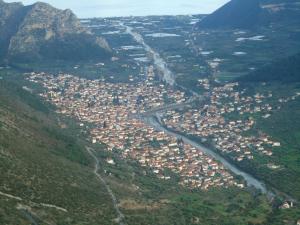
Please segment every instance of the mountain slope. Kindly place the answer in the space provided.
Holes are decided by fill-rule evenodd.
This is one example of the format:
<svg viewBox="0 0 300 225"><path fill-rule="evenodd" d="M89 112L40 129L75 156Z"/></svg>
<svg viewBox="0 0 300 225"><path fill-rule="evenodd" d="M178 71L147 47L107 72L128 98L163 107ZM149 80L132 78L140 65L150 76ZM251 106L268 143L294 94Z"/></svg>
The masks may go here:
<svg viewBox="0 0 300 225"><path fill-rule="evenodd" d="M256 23L261 12L261 8L259 6L259 0L232 0L212 14L203 19L199 24L199 27L204 28L226 28L230 27L233 28L248 27L252 27Z"/></svg>
<svg viewBox="0 0 300 225"><path fill-rule="evenodd" d="M240 78L239 77L239 81L261 82L264 82L277 81L285 83L290 82L300 82L300 53L297 54L280 60L278 60L263 67L247 75Z"/></svg>
<svg viewBox="0 0 300 225"><path fill-rule="evenodd" d="M215 12L208 16L198 23L198 28L211 28L215 29L220 28L235 28L248 29L252 28L256 26L267 25L271 23L282 22L290 22L299 24L300 16L300 0L232 0L226 4Z"/></svg>
<svg viewBox="0 0 300 225"><path fill-rule="evenodd" d="M117 215L113 207L110 196L104 186L98 181L93 173L93 159L86 154L83 139L84 135L78 136L78 130L74 130L71 123L64 121L57 122L56 116L52 114L52 109L33 94L31 94L29 88L23 87L29 84L14 74L2 75L6 78L0 80L0 169L1 173L0 194L0 224L13 224L24 225L28 224L33 220L38 224L62 224L67 225L98 224L105 225L120 224L115 219ZM100 172L116 196L121 210L125 215L125 222L132 225L151 224L178 224L193 224L198 219L202 225L210 225L212 221L222 224L238 224L245 225L250 223L263 224L267 221L271 209L263 195L253 197L247 191L238 189L218 189L205 192L195 191L193 192L177 185L177 181L163 181L158 179L148 169L139 167L136 162L126 161L120 158L120 154L101 150L99 146L95 146L101 165ZM117 165L112 165L105 162L108 157L112 157ZM68 124L67 128L61 128ZM246 210L237 210L241 208Z"/></svg>
<svg viewBox="0 0 300 225"><path fill-rule="evenodd" d="M1 44L0 57L8 59L12 61L29 61L39 59L52 59L75 60L109 57L111 51L108 44L103 38L97 37L91 33L88 29L82 27L76 16L69 10L60 10L53 7L48 4L39 2L29 6L24 6L19 3L4 3L3 0L0 4L0 28Z"/></svg>
<svg viewBox="0 0 300 225"><path fill-rule="evenodd" d="M0 0L0 58L2 58L6 56L8 50L10 39L11 37L17 33L18 29L19 26L22 21L23 20L26 13L26 9L25 11L21 3L15 3L7 4Z"/></svg>
<svg viewBox="0 0 300 225"><path fill-rule="evenodd" d="M100 184L92 172L92 168L88 166L93 164L92 159L85 153L84 146L68 129L61 129L47 106L36 97L17 84L0 80L0 169L1 173L0 196L0 224L29 224L28 216L32 217L38 224L112 224L116 216L109 196L104 186Z"/></svg>

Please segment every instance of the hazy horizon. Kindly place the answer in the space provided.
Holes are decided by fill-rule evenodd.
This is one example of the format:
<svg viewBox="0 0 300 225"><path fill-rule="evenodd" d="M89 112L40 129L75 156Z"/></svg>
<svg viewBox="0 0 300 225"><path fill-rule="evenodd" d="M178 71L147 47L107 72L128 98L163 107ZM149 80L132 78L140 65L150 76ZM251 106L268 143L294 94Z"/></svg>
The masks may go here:
<svg viewBox="0 0 300 225"><path fill-rule="evenodd" d="M200 14L207 14L212 12L230 0L189 0L188 2L185 0L153 0L144 2L140 0L109 0L111 1L97 0L84 1L82 0L66 0L62 1L54 0L46 0L42 2L46 2L58 8L64 9L68 8L72 9L77 16L81 18L102 17L136 16L161 15L177 15ZM18 1L26 5L36 2L35 0L24 0L22 1ZM6 2L15 2L17 1L11 0L3 0Z"/></svg>

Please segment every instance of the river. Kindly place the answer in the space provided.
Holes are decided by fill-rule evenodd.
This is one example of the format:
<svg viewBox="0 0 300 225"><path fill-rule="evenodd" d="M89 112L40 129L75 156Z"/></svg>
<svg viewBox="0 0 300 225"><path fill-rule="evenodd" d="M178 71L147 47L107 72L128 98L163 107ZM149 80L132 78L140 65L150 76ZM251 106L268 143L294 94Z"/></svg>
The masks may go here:
<svg viewBox="0 0 300 225"><path fill-rule="evenodd" d="M145 123L153 127L159 131L163 131L168 134L172 136L183 140L184 142L189 144L213 158L223 164L226 169L230 170L233 174L238 175L243 177L246 182L248 186L252 186L259 190L263 193L268 195L270 197L274 196L273 192L267 190L266 185L261 181L260 181L251 175L243 171L227 160L219 154L212 150L180 134L171 131L164 128L160 122L160 118L157 113L153 112L148 115L147 114L139 116ZM153 59L153 62L156 67L163 75L163 80L167 83L172 86L180 86L176 84L176 83L174 74L168 69L167 64L160 56L159 53L155 52L144 40L141 34L134 32L132 27L127 26L122 23L119 24L126 29L126 33L130 34L134 38L136 42L142 45L147 53L150 53ZM200 96L196 93L192 92L194 97L203 98ZM160 111L164 111L162 108Z"/></svg>
<svg viewBox="0 0 300 225"><path fill-rule="evenodd" d="M186 143L191 145L197 149L210 156L224 165L225 168L229 170L236 175L242 176L246 182L248 186L252 186L271 197L275 195L271 192L272 191L267 190L266 185L262 182L258 180L251 175L241 170L227 160L223 157L214 151L194 141L193 141L185 136L168 130L164 127L157 121L160 119L154 116L150 116L152 117L145 117L141 118L145 123L153 127L158 131L162 131L174 137L181 139Z"/></svg>
<svg viewBox="0 0 300 225"><path fill-rule="evenodd" d="M143 46L146 52L151 55L153 62L157 70L162 73L163 77L163 80L168 84L172 86L173 86L176 84L174 75L168 68L166 63L160 55L156 52L145 42L143 37L142 35L138 33L133 31L133 28L123 24L124 23L120 23L120 26L125 28L127 33L133 37L136 42Z"/></svg>

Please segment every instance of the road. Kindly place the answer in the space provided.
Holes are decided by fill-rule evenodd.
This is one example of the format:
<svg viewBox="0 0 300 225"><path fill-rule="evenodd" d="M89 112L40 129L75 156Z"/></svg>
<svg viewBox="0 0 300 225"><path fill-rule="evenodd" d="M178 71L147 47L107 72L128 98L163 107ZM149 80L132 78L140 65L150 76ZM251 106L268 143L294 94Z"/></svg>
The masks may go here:
<svg viewBox="0 0 300 225"><path fill-rule="evenodd" d="M148 117L157 115L157 114L165 112L171 110L181 109L185 107L191 106L192 103L197 100L202 102L205 101L206 98L197 94L193 94L193 96L188 100L184 102L179 103L175 103L169 104L154 108L145 112L133 115L131 116L137 118L144 117Z"/></svg>
<svg viewBox="0 0 300 225"><path fill-rule="evenodd" d="M138 114L137 118L138 117L147 117L155 115L158 113L161 113L169 110L173 110L183 108L190 105L191 103L191 101L185 101L187 102L180 103L176 103L163 106L152 109L143 113Z"/></svg>
<svg viewBox="0 0 300 225"><path fill-rule="evenodd" d="M120 225L125 225L125 221L124 223L125 217L119 208L117 199L115 195L106 181L100 174L99 172L98 172L100 168L100 164L99 160L96 156L92 148L86 147L86 149L89 154L95 161L94 173L98 179L105 187L111 198L113 205L114 208L117 214L117 220L119 224Z"/></svg>
<svg viewBox="0 0 300 225"><path fill-rule="evenodd" d="M23 209L20 210L21 212L28 220L32 225L39 225L39 224L27 210Z"/></svg>

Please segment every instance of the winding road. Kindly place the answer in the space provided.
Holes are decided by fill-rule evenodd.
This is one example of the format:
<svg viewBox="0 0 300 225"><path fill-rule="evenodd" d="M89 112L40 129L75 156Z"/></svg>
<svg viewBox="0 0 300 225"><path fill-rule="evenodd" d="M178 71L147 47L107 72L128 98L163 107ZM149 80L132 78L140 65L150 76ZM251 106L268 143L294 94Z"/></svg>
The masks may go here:
<svg viewBox="0 0 300 225"><path fill-rule="evenodd" d="M89 154L95 161L94 173L98 179L105 187L111 198L115 211L117 214L117 220L119 224L120 225L125 225L125 221L124 223L125 217L119 208L117 199L115 195L108 184L102 176L98 172L100 168L100 164L99 160L96 156L92 148L86 147L86 149Z"/></svg>

